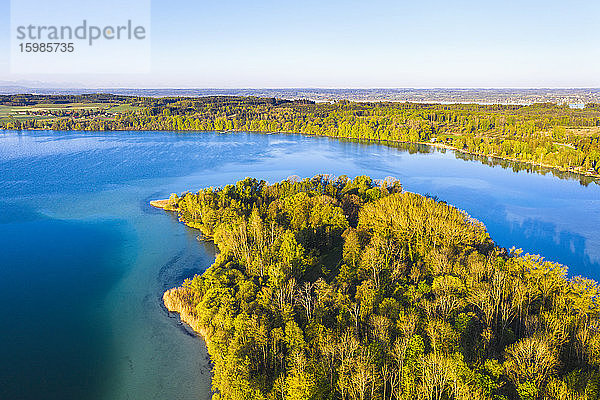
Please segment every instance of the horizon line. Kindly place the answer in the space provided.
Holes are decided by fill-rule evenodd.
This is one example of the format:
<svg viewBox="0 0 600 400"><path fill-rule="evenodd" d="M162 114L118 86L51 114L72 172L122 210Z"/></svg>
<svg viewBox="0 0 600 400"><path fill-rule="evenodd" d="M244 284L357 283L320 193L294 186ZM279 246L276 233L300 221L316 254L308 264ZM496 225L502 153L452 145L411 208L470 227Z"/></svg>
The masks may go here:
<svg viewBox="0 0 600 400"><path fill-rule="evenodd" d="M216 87L191 86L189 87L167 86L156 87L148 86L63 86L32 85L13 83L2 83L0 88L5 88L12 87L34 89L51 89L74 90L105 90L109 89L128 90L453 90L541 90L545 89L550 90L600 90L600 86L493 86L434 86L430 87L414 86L399 86L395 87L389 86L355 87L347 87L309 86L255 87Z"/></svg>

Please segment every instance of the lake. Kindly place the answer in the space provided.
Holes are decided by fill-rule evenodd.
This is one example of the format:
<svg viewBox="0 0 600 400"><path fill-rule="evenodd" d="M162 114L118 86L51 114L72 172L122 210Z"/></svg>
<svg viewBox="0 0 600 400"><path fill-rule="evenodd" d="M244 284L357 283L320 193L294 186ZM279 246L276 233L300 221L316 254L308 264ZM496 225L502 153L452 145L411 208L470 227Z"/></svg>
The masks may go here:
<svg viewBox="0 0 600 400"><path fill-rule="evenodd" d="M200 132L1 132L0 139L0 301L3 319L0 328L0 399L210 399L210 369L204 344L164 310L161 299L163 292L211 265L215 250L210 244L197 242L195 232L179 223L173 215L149 207L149 200L168 197L170 193L223 185L250 176L274 182L293 175L307 178L319 173L354 176L366 174L375 178L398 177L406 190L435 196L465 211L485 223L494 241L505 247L516 246L569 266L571 274L600 279L600 184L569 175L529 172L521 165L484 159L489 166L472 157L422 146L408 145L388 146L297 135Z"/></svg>

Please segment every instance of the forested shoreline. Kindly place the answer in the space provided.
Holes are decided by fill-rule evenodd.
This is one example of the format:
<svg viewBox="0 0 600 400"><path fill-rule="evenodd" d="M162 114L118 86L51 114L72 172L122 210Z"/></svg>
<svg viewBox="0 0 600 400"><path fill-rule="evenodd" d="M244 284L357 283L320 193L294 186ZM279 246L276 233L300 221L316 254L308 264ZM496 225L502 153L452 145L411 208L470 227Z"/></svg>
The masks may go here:
<svg viewBox="0 0 600 400"><path fill-rule="evenodd" d="M344 101L317 103L305 100L294 101L277 99L248 97L151 98L101 95L69 96L0 96L0 103L6 106L39 104L43 102L74 102L125 103L135 109L108 115L101 113L43 119L0 119L0 127L8 129L97 130L166 130L280 132L374 141L428 143L472 154L518 161L591 176L600 175L600 104L588 104L584 109L572 109L565 105L547 104L536 104L528 106L507 105L395 103L391 102L363 103Z"/></svg>
<svg viewBox="0 0 600 400"><path fill-rule="evenodd" d="M400 182L390 177L379 182L363 176L352 179L321 176L302 180L292 178L271 185L251 178L220 188L210 188L174 196L160 205L178 214L181 221L201 231L203 237L214 241L219 251L214 264L203 273L164 293L165 306L176 312L205 338L213 365L213 399L437 399L528 399L600 399L600 289L595 281L580 277L568 277L566 267L514 249L509 251L494 244L482 223L442 201L403 191Z"/></svg>

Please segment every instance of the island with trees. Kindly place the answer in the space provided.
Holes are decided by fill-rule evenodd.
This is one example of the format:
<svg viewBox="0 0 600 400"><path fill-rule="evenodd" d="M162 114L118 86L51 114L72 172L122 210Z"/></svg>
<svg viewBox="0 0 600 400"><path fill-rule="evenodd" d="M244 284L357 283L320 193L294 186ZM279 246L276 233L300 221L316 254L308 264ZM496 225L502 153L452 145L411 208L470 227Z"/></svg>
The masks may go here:
<svg viewBox="0 0 600 400"><path fill-rule="evenodd" d="M589 104L580 109L549 103L526 105L433 104L395 102L352 102L345 100L318 103L308 100L288 100L272 98L221 96L199 97L133 97L106 94L84 95L0 95L0 128L7 129L95 130L156 130L281 132L394 143L399 142L424 143L472 154L516 161L596 177L600 176L600 104ZM66 109L70 103L78 106Z"/></svg>
<svg viewBox="0 0 600 400"><path fill-rule="evenodd" d="M439 200L404 191L396 179L374 180L367 176L335 178L321 175L308 179L291 178L275 184L249 178L227 186L178 195L155 205L177 213L182 222L200 231L203 239L214 241L218 251L215 262L205 272L164 293L164 303L205 339L213 366L213 396L214 400L261 399L319 399L360 400L431 399L558 400L600 398L600 286L590 279L568 276L566 267L514 249L508 250L495 245L481 222Z"/></svg>

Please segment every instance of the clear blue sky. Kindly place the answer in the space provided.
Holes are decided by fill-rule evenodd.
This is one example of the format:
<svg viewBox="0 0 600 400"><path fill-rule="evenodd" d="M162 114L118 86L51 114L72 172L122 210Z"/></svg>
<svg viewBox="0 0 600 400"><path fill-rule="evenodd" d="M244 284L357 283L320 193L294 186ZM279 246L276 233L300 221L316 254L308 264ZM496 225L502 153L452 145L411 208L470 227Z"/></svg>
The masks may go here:
<svg viewBox="0 0 600 400"><path fill-rule="evenodd" d="M488 1L396 0L346 1L225 0L209 2L202 0L152 0L152 73L136 75L18 75L9 73L9 0L0 0L0 81L36 80L45 82L73 84L90 87L112 86L137 87L600 87L600 2L596 0L547 1L529 0Z"/></svg>

